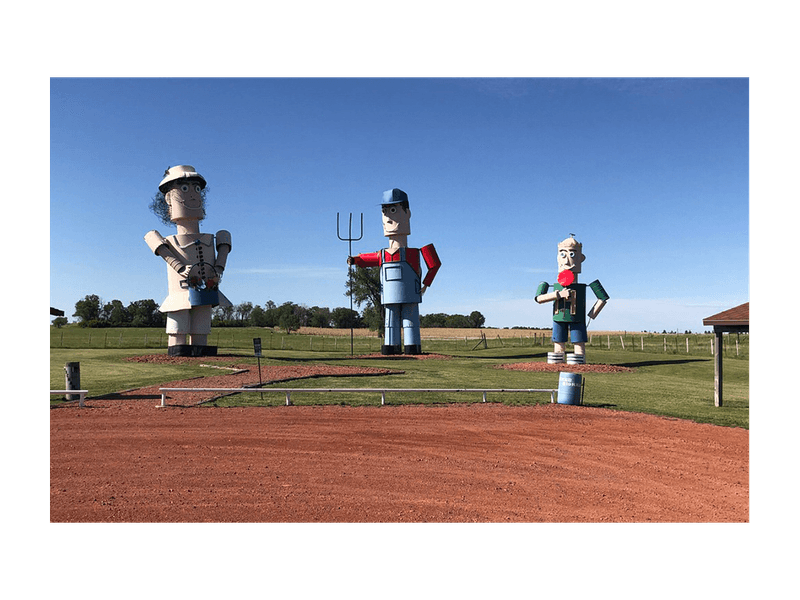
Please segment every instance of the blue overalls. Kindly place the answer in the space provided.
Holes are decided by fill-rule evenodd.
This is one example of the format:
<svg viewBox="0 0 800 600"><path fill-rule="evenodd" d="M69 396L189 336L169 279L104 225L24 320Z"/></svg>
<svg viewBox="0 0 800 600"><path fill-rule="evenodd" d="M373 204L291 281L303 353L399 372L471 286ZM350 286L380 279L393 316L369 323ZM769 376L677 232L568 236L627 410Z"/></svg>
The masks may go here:
<svg viewBox="0 0 800 600"><path fill-rule="evenodd" d="M420 276L406 260L406 247L399 248L400 261L388 262L381 261L381 302L385 309L385 346L399 346L403 340L406 347L413 346L421 347L419 304L422 300ZM401 325L403 329L403 336L402 341L400 331Z"/></svg>

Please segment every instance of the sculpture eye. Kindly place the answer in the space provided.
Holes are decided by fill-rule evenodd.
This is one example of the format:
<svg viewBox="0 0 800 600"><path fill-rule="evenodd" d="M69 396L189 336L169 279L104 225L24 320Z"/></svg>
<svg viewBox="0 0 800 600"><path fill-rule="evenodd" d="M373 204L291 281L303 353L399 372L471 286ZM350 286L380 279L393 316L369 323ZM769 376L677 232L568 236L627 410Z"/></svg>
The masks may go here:
<svg viewBox="0 0 800 600"><path fill-rule="evenodd" d="M575 255L574 251L570 251L569 256L572 258L574 258Z"/></svg>
<svg viewBox="0 0 800 600"><path fill-rule="evenodd" d="M202 192L201 191L201 187L199 185L195 185L195 191L198 193Z"/></svg>
<svg viewBox="0 0 800 600"><path fill-rule="evenodd" d="M187 184L183 184L182 186L181 184L181 189L183 192L187 192L189 191L189 187Z"/></svg>

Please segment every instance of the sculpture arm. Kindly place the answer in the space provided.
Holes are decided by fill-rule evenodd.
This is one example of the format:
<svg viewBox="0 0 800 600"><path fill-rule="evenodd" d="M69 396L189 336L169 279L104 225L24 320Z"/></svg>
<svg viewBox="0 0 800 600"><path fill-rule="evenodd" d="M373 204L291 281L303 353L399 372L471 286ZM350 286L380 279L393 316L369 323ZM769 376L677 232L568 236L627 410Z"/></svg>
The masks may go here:
<svg viewBox="0 0 800 600"><path fill-rule="evenodd" d="M353 264L359 267L369 267L380 266L380 250L379 252L369 253L363 253L352 257L348 257L348 264L353 265Z"/></svg>
<svg viewBox="0 0 800 600"><path fill-rule="evenodd" d="M423 287L426 288L431 285L441 265L441 262L433 244L429 244L420 249L428 271L424 280L423 281Z"/></svg>
<svg viewBox="0 0 800 600"><path fill-rule="evenodd" d="M587 316L591 319L595 319L599 314L602 309L605 305L607 301L600 299L598 299L590 310Z"/></svg>
<svg viewBox="0 0 800 600"><path fill-rule="evenodd" d="M550 286L548 282L541 282L538 286L535 295L534 300L540 304L548 302L552 302L556 300L560 297L565 297L562 292L566 290L559 291L555 291L548 293L547 292Z"/></svg>
<svg viewBox="0 0 800 600"><path fill-rule="evenodd" d="M173 252L169 243L158 231L152 230L146 234L144 239L155 255L160 256L173 270L182 275L190 266L184 262L177 256Z"/></svg>
<svg viewBox="0 0 800 600"><path fill-rule="evenodd" d="M589 312L587 316L591 319L595 319L610 298L598 279L589 284L589 286L592 290L598 299Z"/></svg>
<svg viewBox="0 0 800 600"><path fill-rule="evenodd" d="M231 241L231 234L226 230L219 230L216 235L216 258L214 267L220 275L224 270L226 265L227 257L232 248Z"/></svg>

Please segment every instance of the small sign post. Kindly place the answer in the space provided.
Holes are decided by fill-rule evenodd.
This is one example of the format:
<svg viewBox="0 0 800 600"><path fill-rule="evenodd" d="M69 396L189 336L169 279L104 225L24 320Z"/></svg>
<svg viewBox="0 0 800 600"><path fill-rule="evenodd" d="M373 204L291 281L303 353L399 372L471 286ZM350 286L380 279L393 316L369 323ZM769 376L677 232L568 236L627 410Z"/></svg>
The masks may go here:
<svg viewBox="0 0 800 600"><path fill-rule="evenodd" d="M261 388L263 385L261 374L261 369L260 360L262 353L261 338L253 338L254 353L258 360L258 364L259 382Z"/></svg>

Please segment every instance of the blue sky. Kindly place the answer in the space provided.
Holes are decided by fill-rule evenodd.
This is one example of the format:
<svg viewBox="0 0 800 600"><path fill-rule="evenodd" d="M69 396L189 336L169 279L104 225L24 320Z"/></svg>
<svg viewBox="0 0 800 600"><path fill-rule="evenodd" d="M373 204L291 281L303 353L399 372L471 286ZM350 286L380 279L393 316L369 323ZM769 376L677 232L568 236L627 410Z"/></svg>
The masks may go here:
<svg viewBox="0 0 800 600"><path fill-rule="evenodd" d="M159 302L166 296L166 266L147 248L142 236L151 229L172 234L147 208L166 167L193 164L209 183L209 203L202 231L230 230L234 242L221 288L233 302L350 306L345 293L347 244L337 239L336 216L364 215L363 239L353 244L354 252L372 252L384 246L379 207L382 191L396 186L408 192L412 212L410 245L435 244L443 265L421 306L421 312L484 313L488 327L550 326L550 308L532 301L538 283L556 278L556 244L573 232L584 248L583 283L599 278L612 299L590 329L701 331L703 318L749 300L749 80L741 78L429 79L278 79L92 79L50 79L50 304L73 314L75 302L90 294L125 303L149 297Z"/></svg>

